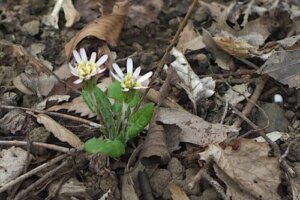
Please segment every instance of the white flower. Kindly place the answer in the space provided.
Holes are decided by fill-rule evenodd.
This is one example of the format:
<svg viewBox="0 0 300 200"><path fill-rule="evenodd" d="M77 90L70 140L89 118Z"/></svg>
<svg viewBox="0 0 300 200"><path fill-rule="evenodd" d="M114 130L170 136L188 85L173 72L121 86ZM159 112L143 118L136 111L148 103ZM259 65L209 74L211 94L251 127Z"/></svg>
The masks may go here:
<svg viewBox="0 0 300 200"><path fill-rule="evenodd" d="M146 73L146 74L139 78L140 73L141 71L141 67L136 68L136 69L133 73L133 62L131 58L128 58L127 61L127 74L124 74L120 68L116 63L113 63L113 68L116 73L111 72L112 76L118 81L120 82L123 89L123 91L128 91L131 89L138 89L147 88L147 87L142 85L141 83L145 81L151 77L153 73L151 72Z"/></svg>
<svg viewBox="0 0 300 200"><path fill-rule="evenodd" d="M91 54L90 60L88 60L85 49L81 47L80 51L80 55L77 50L73 50L73 55L76 61L75 66L74 68L70 62L69 66L71 73L79 78L78 80L74 81L74 84L78 84L82 82L84 80L89 80L91 77L102 72L106 70L99 67L108 59L108 55L103 55L96 63L96 51Z"/></svg>

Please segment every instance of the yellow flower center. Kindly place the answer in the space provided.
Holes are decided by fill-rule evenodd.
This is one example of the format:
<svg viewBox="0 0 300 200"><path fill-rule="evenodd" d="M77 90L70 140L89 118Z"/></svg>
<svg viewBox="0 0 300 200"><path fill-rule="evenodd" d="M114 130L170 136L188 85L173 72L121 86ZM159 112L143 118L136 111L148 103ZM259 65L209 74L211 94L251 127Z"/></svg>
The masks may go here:
<svg viewBox="0 0 300 200"><path fill-rule="evenodd" d="M95 63L84 61L83 61L79 63L76 68L77 72L77 73L80 77L84 77L88 76L93 72L97 69L96 68Z"/></svg>
<svg viewBox="0 0 300 200"><path fill-rule="evenodd" d="M121 84L122 87L125 88L131 89L137 85L137 82L133 79L132 74L128 73L124 78L122 83Z"/></svg>

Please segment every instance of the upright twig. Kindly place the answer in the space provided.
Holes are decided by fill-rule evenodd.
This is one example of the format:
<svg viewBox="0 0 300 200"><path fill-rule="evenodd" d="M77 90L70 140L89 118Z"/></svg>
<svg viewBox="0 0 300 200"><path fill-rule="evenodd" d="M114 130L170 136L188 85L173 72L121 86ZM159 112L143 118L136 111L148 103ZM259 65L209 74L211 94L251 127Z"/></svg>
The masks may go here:
<svg viewBox="0 0 300 200"><path fill-rule="evenodd" d="M153 75L151 80L149 84L149 86L151 86L160 73L163 68L164 64L166 64L166 61L168 57L169 53L174 46L175 46L179 39L180 34L186 25L188 21L195 8L198 1L197 0L193 0L184 18L180 24L178 29L169 46L167 47L163 56L159 63L157 68ZM145 98L145 97L150 89L150 87L146 89L145 94L144 92L138 104L135 108L134 112L138 109Z"/></svg>

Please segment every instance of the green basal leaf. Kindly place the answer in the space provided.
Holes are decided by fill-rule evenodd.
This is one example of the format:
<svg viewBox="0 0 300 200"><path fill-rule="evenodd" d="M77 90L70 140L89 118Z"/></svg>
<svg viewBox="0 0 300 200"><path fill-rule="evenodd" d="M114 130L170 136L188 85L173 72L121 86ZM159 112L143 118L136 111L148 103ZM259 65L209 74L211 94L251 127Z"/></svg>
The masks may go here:
<svg viewBox="0 0 300 200"><path fill-rule="evenodd" d="M112 82L109 86L107 90L107 93L108 97L109 97L118 101L121 102L124 100L124 97L122 89L120 82L116 81Z"/></svg>
<svg viewBox="0 0 300 200"><path fill-rule="evenodd" d="M131 101L128 103L129 107L134 108L140 100L139 92L136 90L135 90L133 95L131 96L133 96Z"/></svg>
<svg viewBox="0 0 300 200"><path fill-rule="evenodd" d="M116 139L114 140L104 139L104 140L93 138L85 142L84 147L84 148L87 153L91 153L93 154L97 153L101 153L111 157L114 158L115 158L119 157L125 153L125 146L121 141Z"/></svg>
<svg viewBox="0 0 300 200"><path fill-rule="evenodd" d="M109 138L113 138L115 136L116 128L114 122L113 116L111 108L111 105L109 100L101 89L96 86L95 88L94 86L94 95L96 103L98 107L97 109L100 113L102 118L102 120L105 125L105 126L109 132Z"/></svg>
<svg viewBox="0 0 300 200"><path fill-rule="evenodd" d="M96 109L93 104L91 99L90 94L89 92L84 89L86 88L83 88L81 95L82 93L82 97L85 102L88 106L90 110L90 111L95 113L96 111Z"/></svg>
<svg viewBox="0 0 300 200"><path fill-rule="evenodd" d="M135 137L147 126L151 119L153 114L154 108L154 104L152 103L148 103L146 104L136 112L131 115L128 121L128 125L126 131L126 139L128 140Z"/></svg>
<svg viewBox="0 0 300 200"><path fill-rule="evenodd" d="M114 113L118 113L122 111L122 103L119 103L115 102L112 106L112 110Z"/></svg>

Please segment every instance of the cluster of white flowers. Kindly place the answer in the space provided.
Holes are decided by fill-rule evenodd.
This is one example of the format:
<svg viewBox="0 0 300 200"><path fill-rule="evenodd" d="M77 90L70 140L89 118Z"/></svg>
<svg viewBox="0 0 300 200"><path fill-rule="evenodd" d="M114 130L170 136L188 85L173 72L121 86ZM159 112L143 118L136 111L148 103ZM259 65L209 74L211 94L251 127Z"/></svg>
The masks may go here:
<svg viewBox="0 0 300 200"><path fill-rule="evenodd" d="M92 52L90 59L88 60L86 52L82 47L79 52L75 50L73 51L73 55L76 61L74 65L75 67L69 62L69 66L71 73L79 78L73 83L78 84L84 80L88 80L92 77L106 70L99 68L107 61L108 57L107 55L103 55L96 63L96 52ZM111 72L112 76L121 83L122 89L126 92L132 89L137 89L148 88L141 84L152 76L152 72L149 72L144 75L140 77L141 67L136 68L133 73L133 62L131 58L128 58L127 61L127 67L126 65L127 71L125 75L116 63L113 63L113 68L115 73Z"/></svg>

